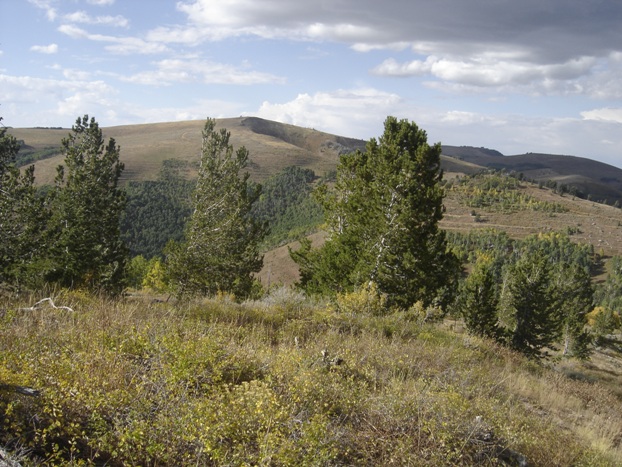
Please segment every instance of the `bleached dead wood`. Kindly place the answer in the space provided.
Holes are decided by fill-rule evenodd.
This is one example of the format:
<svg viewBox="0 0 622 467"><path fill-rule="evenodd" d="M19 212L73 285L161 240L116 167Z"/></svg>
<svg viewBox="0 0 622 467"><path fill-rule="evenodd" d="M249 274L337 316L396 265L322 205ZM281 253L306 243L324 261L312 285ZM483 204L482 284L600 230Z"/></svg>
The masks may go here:
<svg viewBox="0 0 622 467"><path fill-rule="evenodd" d="M66 306L56 306L51 298L48 297L40 300L33 305L32 307L20 308L20 310L25 311L33 311L37 309L42 303L48 302L51 308L55 309L59 309L66 310L71 312L75 311L71 308Z"/></svg>

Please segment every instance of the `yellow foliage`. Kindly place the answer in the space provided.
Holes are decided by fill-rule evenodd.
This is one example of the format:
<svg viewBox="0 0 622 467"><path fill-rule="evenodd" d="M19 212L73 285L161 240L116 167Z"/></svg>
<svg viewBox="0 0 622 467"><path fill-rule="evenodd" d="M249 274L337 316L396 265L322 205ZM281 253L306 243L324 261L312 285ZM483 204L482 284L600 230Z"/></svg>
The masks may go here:
<svg viewBox="0 0 622 467"><path fill-rule="evenodd" d="M387 310L387 295L379 291L377 285L371 281L368 285L364 286L353 292L347 292L343 294L338 294L336 299L338 311L346 313L363 313L375 315L384 314Z"/></svg>
<svg viewBox="0 0 622 467"><path fill-rule="evenodd" d="M586 315L588 325L593 327L596 323L599 316L610 311L606 308L602 306L596 306L591 312ZM620 317L620 313L616 311L611 313L611 318L613 321L613 326L616 328L620 328L622 321Z"/></svg>
<svg viewBox="0 0 622 467"><path fill-rule="evenodd" d="M150 289L157 292L162 292L166 290L167 286L165 276L165 271L164 267L159 259L156 259L148 272L143 280L142 285L145 288Z"/></svg>

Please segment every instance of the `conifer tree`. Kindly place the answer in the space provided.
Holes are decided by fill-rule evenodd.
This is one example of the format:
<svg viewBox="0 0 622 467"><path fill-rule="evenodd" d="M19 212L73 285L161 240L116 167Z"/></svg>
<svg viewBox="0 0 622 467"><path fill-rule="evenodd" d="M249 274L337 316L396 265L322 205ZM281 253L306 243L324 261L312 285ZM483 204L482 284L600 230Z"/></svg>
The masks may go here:
<svg viewBox="0 0 622 467"><path fill-rule="evenodd" d="M501 329L499 325L499 297L493 269L492 258L480 255L472 271L462 285L458 299L458 308L465 321L465 325L470 333L495 339L501 339Z"/></svg>
<svg viewBox="0 0 622 467"><path fill-rule="evenodd" d="M560 336L562 322L561 317L551 285L551 266L546 257L527 253L507 268L507 277L506 304L512 325L509 330L509 346L531 358L542 358L547 356L547 348L552 348Z"/></svg>
<svg viewBox="0 0 622 467"><path fill-rule="evenodd" d="M591 277L588 271L575 263L561 263L556 266L554 283L556 306L561 315L562 324L563 354L583 359L588 358L591 351L592 336L586 328L587 322L587 314L592 310L594 295Z"/></svg>
<svg viewBox="0 0 622 467"><path fill-rule="evenodd" d="M54 238L52 253L53 268L49 276L51 280L68 287L83 287L115 294L123 290L124 271L128 256L127 249L120 237L120 218L126 203L125 194L118 185L124 166L120 159L120 149L112 137L106 145L101 130L95 119L85 116L77 119L71 133L61 143L65 155L64 164L57 168L56 186L53 195L53 214L52 223Z"/></svg>
<svg viewBox="0 0 622 467"><path fill-rule="evenodd" d="M325 188L318 194L327 215L328 240L321 250L313 250L308 242L291 255L300 266L301 286L311 292L336 293L375 283L379 291L390 296L391 304L406 308L420 300L426 305L437 299L444 303L456 277L457 260L447 249L445 234L437 226L444 213L440 160L441 145L428 146L426 133L410 121L387 117L384 132L378 140L370 139L364 152L359 151L341 157L338 167L335 189L330 192Z"/></svg>
<svg viewBox="0 0 622 467"><path fill-rule="evenodd" d="M22 174L16 164L16 159L19 149L19 143L13 135L8 134L6 127L0 127L0 240L0 283L4 282L17 286L37 286L43 274L39 264L42 252L46 249L45 234L45 225L48 212L45 207L43 198L37 194L37 190L34 184L34 166L30 166Z"/></svg>
<svg viewBox="0 0 622 467"><path fill-rule="evenodd" d="M241 173L248 164L249 153L243 146L234 152L233 146L229 143L230 133L225 129L215 130L216 123L214 119L207 119L203 132L202 154L197 183L193 196L193 213L186 226L185 239L182 243L174 243L168 247L167 259L171 284L178 295L191 294L211 295L220 292L229 292L238 297L247 296L251 291L253 283L253 274L261 269L264 258L259 255L258 246L266 232L265 225L255 221L250 214L252 206L261 193L261 186L249 183L249 173Z"/></svg>

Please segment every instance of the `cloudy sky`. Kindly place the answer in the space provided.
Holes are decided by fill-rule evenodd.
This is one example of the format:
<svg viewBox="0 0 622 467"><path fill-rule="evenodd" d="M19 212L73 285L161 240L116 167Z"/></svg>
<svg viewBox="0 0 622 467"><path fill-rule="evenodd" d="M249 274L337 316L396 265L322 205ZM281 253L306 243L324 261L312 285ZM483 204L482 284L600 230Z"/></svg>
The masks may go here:
<svg viewBox="0 0 622 467"><path fill-rule="evenodd" d="M569 154L592 158L622 167L622 2L613 0L124 0L0 0L0 115L8 126L70 126L80 114L95 116L101 126L251 115L359 138L379 136L387 114L410 119L428 132L430 142L494 148L508 155L529 152Z"/></svg>

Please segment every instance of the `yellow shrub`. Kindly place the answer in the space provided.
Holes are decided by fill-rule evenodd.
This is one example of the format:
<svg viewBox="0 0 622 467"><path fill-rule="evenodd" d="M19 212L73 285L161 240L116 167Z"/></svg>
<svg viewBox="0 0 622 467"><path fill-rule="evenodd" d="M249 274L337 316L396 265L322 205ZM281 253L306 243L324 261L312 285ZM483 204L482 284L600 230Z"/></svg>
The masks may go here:
<svg viewBox="0 0 622 467"><path fill-rule="evenodd" d="M384 314L387 310L387 295L380 292L374 282L370 282L368 285L364 286L353 292L347 292L343 294L338 294L336 299L338 311L345 313L363 313L375 315Z"/></svg>

